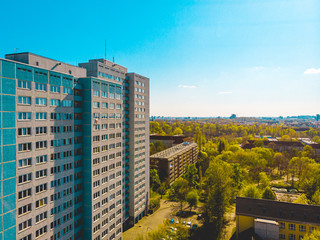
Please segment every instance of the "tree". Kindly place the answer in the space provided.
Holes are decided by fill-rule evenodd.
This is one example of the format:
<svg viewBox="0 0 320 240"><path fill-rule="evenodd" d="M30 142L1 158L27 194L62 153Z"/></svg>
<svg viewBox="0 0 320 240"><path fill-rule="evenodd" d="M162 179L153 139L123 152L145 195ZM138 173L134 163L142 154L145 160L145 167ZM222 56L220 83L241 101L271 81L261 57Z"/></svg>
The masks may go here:
<svg viewBox="0 0 320 240"><path fill-rule="evenodd" d="M319 205L320 205L320 191L318 190L313 194L312 199L312 204Z"/></svg>
<svg viewBox="0 0 320 240"><path fill-rule="evenodd" d="M178 201L180 202L180 209L182 212L183 202L185 201L187 192L188 192L189 187L188 186L188 181L182 178L178 178L173 184L172 187L173 193Z"/></svg>
<svg viewBox="0 0 320 240"><path fill-rule="evenodd" d="M282 166L283 161L283 157L282 153L278 152L274 154L274 161L278 169L278 172L281 177L280 166Z"/></svg>
<svg viewBox="0 0 320 240"><path fill-rule="evenodd" d="M225 149L227 147L225 146L225 142L222 138L221 140L220 138L218 146L218 151L220 155Z"/></svg>
<svg viewBox="0 0 320 240"><path fill-rule="evenodd" d="M193 190L189 192L188 193L186 196L186 201L188 202L190 209L191 212L193 207L196 208L198 203L198 195L196 191L194 190Z"/></svg>
<svg viewBox="0 0 320 240"><path fill-rule="evenodd" d="M308 204L308 200L305 194L303 194L299 195L299 197L293 202L295 203L302 204L306 204L307 205Z"/></svg>
<svg viewBox="0 0 320 240"><path fill-rule="evenodd" d="M304 146L302 154L303 157L313 158L314 160L315 156L315 152L313 148L311 146L307 145L305 146Z"/></svg>
<svg viewBox="0 0 320 240"><path fill-rule="evenodd" d="M245 197L254 198L260 198L261 196L259 189L254 185L252 184L248 185L243 189L243 194L241 194Z"/></svg>
<svg viewBox="0 0 320 240"><path fill-rule="evenodd" d="M205 228L213 235L213 239L219 239L221 235L222 227L223 229L224 216L228 206L231 199L232 184L232 180L230 176L232 175L232 169L229 164L221 161L215 160L210 165L206 172L205 177L206 177L205 188L206 198L204 206L204 214L205 224L209 227Z"/></svg>
<svg viewBox="0 0 320 240"><path fill-rule="evenodd" d="M178 127L174 129L176 130L173 131L173 135L182 135L183 134L183 130L182 132L181 128Z"/></svg>
<svg viewBox="0 0 320 240"><path fill-rule="evenodd" d="M270 187L266 187L264 190L263 195L262 193L262 198L265 199L276 200L276 196L274 192L272 191Z"/></svg>
<svg viewBox="0 0 320 240"><path fill-rule="evenodd" d="M157 190L160 186L160 179L158 175L157 170L153 169L150 169L150 185L153 191L157 191Z"/></svg>
<svg viewBox="0 0 320 240"><path fill-rule="evenodd" d="M302 239L303 240L319 240L320 238L320 231L314 231L311 233L309 233L305 235L304 236Z"/></svg>
<svg viewBox="0 0 320 240"><path fill-rule="evenodd" d="M162 182L159 187L158 190L158 191L161 196L161 200L162 198L162 196L166 194L167 187L165 182Z"/></svg>
<svg viewBox="0 0 320 240"><path fill-rule="evenodd" d="M266 173L264 172L260 172L259 175L259 187L262 189L264 189L270 185L270 181Z"/></svg>
<svg viewBox="0 0 320 240"><path fill-rule="evenodd" d="M198 185L199 181L198 171L195 165L196 164L191 164L186 167L186 171L184 175L183 174L183 178L187 180L190 187L190 188L194 188Z"/></svg>

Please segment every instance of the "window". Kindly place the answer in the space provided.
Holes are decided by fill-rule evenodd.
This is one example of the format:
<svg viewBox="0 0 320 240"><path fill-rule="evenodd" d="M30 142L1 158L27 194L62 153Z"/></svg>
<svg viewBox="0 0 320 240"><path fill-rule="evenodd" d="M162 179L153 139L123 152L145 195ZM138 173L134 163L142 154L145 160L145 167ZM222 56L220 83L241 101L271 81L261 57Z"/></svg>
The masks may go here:
<svg viewBox="0 0 320 240"><path fill-rule="evenodd" d="M100 103L98 102L93 102L92 107L95 108L99 108Z"/></svg>
<svg viewBox="0 0 320 240"><path fill-rule="evenodd" d="M102 102L102 108L108 108L108 104L106 102Z"/></svg>
<svg viewBox="0 0 320 240"><path fill-rule="evenodd" d="M18 194L18 198L19 200L25 198L26 198L32 195L31 188L24 190L19 192Z"/></svg>
<svg viewBox="0 0 320 240"><path fill-rule="evenodd" d="M114 93L110 93L109 96L110 99L114 99L115 98L115 94Z"/></svg>
<svg viewBox="0 0 320 240"><path fill-rule="evenodd" d="M293 234L289 234L289 240L295 240L295 235ZM289 225L290 227L290 224Z"/></svg>
<svg viewBox="0 0 320 240"><path fill-rule="evenodd" d="M18 80L18 88L29 89L30 91L31 87L31 82L27 81Z"/></svg>
<svg viewBox="0 0 320 240"><path fill-rule="evenodd" d="M55 93L60 93L60 86L51 85L50 88L50 92Z"/></svg>
<svg viewBox="0 0 320 240"><path fill-rule="evenodd" d="M19 184L28 182L32 180L32 173L27 173L29 174L20 175L18 178L18 182Z"/></svg>
<svg viewBox="0 0 320 240"><path fill-rule="evenodd" d="M47 113L45 112L37 112L36 115L36 120L46 120L47 118Z"/></svg>
<svg viewBox="0 0 320 240"><path fill-rule="evenodd" d="M116 104L116 109L121 109L121 104Z"/></svg>
<svg viewBox="0 0 320 240"><path fill-rule="evenodd" d="M120 100L121 99L121 95L120 94L116 94L116 99Z"/></svg>
<svg viewBox="0 0 320 240"><path fill-rule="evenodd" d="M107 92L101 91L101 97L103 98L107 98Z"/></svg>
<svg viewBox="0 0 320 240"><path fill-rule="evenodd" d="M316 228L314 227L310 227L309 230L310 234L311 233L314 231L315 231Z"/></svg>
<svg viewBox="0 0 320 240"><path fill-rule="evenodd" d="M72 105L72 101L70 100L63 100L61 105L64 107L71 107Z"/></svg>
<svg viewBox="0 0 320 240"><path fill-rule="evenodd" d="M18 96L18 104L29 105L31 105L31 97L22 96Z"/></svg>
<svg viewBox="0 0 320 240"><path fill-rule="evenodd" d="M19 112L18 115L18 120L30 120L31 118L31 112Z"/></svg>
<svg viewBox="0 0 320 240"><path fill-rule="evenodd" d="M46 205L47 203L47 197L46 197L44 198L43 198L39 200L36 201L36 208L38 208Z"/></svg>
<svg viewBox="0 0 320 240"><path fill-rule="evenodd" d="M18 211L18 215L21 215L31 211L32 209L32 204L30 203L26 205L19 208Z"/></svg>
<svg viewBox="0 0 320 240"><path fill-rule="evenodd" d="M39 83L35 83L35 90L42 91L46 91L47 87L46 89L46 84Z"/></svg>
<svg viewBox="0 0 320 240"><path fill-rule="evenodd" d="M41 184L37 186L36 187L36 193L42 192L47 190L47 183L43 184Z"/></svg>
<svg viewBox="0 0 320 240"><path fill-rule="evenodd" d="M114 109L115 108L115 104L114 103L110 103L109 105L109 109Z"/></svg>
<svg viewBox="0 0 320 240"><path fill-rule="evenodd" d="M18 136L26 136L31 135L31 128L30 127L28 128L18 128Z"/></svg>
<svg viewBox="0 0 320 240"><path fill-rule="evenodd" d="M47 176L47 169L43 169L43 170L36 171L36 179L41 178Z"/></svg>
<svg viewBox="0 0 320 240"><path fill-rule="evenodd" d="M289 224L289 230L295 230L295 224Z"/></svg>
<svg viewBox="0 0 320 240"><path fill-rule="evenodd" d="M47 212L44 212L36 216L36 223L37 223L45 219L47 219Z"/></svg>
<svg viewBox="0 0 320 240"><path fill-rule="evenodd" d="M99 97L99 91L97 90L93 90L93 96Z"/></svg>
<svg viewBox="0 0 320 240"><path fill-rule="evenodd" d="M72 89L70 88L64 87L63 89L63 93L66 94L71 94L72 93Z"/></svg>
<svg viewBox="0 0 320 240"><path fill-rule="evenodd" d="M299 231L302 232L306 232L306 226L304 225L299 225Z"/></svg>
<svg viewBox="0 0 320 240"><path fill-rule="evenodd" d="M19 231L21 231L32 226L32 219L31 218L19 224L19 229L18 227Z"/></svg>
<svg viewBox="0 0 320 240"><path fill-rule="evenodd" d="M60 100L58 99L51 99L50 101L50 105L53 106L60 106Z"/></svg>
<svg viewBox="0 0 320 240"><path fill-rule="evenodd" d="M36 237L38 237L46 233L47 231L47 226L45 226L41 228L36 231Z"/></svg>
<svg viewBox="0 0 320 240"><path fill-rule="evenodd" d="M36 149L48 148L47 147L47 141L40 141L36 142Z"/></svg>
<svg viewBox="0 0 320 240"><path fill-rule="evenodd" d="M18 144L18 150L19 152L26 151L31 151L32 150L31 143L21 143L23 144Z"/></svg>
<svg viewBox="0 0 320 240"><path fill-rule="evenodd" d="M279 222L280 224L280 229L285 229L285 223L283 222Z"/></svg>
<svg viewBox="0 0 320 240"><path fill-rule="evenodd" d="M284 234L279 234L279 239L286 239L286 235Z"/></svg>
<svg viewBox="0 0 320 240"><path fill-rule="evenodd" d="M23 167L27 167L32 165L32 158L26 158L24 159L20 159L18 162L18 166L19 168Z"/></svg>
<svg viewBox="0 0 320 240"><path fill-rule="evenodd" d="M36 127L36 134L46 134L47 132L47 127Z"/></svg>
<svg viewBox="0 0 320 240"><path fill-rule="evenodd" d="M36 98L36 102L35 100L36 104L37 105L46 106L47 104L47 99L45 98Z"/></svg>
<svg viewBox="0 0 320 240"><path fill-rule="evenodd" d="M59 120L60 118L60 113L52 113L50 114L51 120Z"/></svg>

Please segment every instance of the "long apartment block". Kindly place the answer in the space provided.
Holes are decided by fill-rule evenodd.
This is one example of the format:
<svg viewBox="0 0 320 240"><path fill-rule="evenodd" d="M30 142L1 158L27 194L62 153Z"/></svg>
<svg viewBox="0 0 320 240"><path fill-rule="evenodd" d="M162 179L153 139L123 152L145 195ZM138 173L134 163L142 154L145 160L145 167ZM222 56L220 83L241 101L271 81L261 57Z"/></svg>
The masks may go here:
<svg viewBox="0 0 320 240"><path fill-rule="evenodd" d="M1 103L0 127L1 132L0 147L1 158L0 215L0 240L9 239L29 240L34 239L57 239L114 240L122 239L122 230L135 224L146 214L149 200L149 79L135 73L128 73L126 68L104 59L95 59L75 66L30 53L7 54L5 59L0 59Z"/></svg>
<svg viewBox="0 0 320 240"><path fill-rule="evenodd" d="M198 160L198 152L199 154L198 145L190 138L189 141L184 142L150 156L150 167L157 170L161 179L163 180L167 180L170 185L172 185L176 179L182 176L186 171L186 167L190 164L195 164Z"/></svg>

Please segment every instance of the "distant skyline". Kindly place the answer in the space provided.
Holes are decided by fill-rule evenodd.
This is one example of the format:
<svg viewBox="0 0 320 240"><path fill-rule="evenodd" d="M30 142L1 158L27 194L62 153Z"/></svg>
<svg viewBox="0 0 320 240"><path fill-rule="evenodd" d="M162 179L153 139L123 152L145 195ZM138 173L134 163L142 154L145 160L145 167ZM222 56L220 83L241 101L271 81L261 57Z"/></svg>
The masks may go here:
<svg viewBox="0 0 320 240"><path fill-rule="evenodd" d="M4 21L1 27L0 50L0 57L13 52L30 52L76 65L89 59L104 58L105 52L105 39L107 43L107 59L111 60L115 56L115 62L151 79L151 112L152 116L228 117L232 114L239 116L272 116L315 115L320 113L320 0L227 0L141 1L57 1L53 2L39 1L3 1L0 12Z"/></svg>

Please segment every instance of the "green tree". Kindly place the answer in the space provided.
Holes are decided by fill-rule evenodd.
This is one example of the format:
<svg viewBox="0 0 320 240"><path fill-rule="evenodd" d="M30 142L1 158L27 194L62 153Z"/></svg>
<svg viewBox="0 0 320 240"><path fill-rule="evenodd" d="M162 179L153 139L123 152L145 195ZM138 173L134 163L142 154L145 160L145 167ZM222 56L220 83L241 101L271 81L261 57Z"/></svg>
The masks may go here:
<svg viewBox="0 0 320 240"><path fill-rule="evenodd" d="M158 190L159 195L160 194L162 200L162 196L166 194L167 188L166 183L164 182L162 182L159 187Z"/></svg>
<svg viewBox="0 0 320 240"><path fill-rule="evenodd" d="M264 189L270 185L270 181L266 173L264 172L260 172L259 175L259 187L262 189Z"/></svg>
<svg viewBox="0 0 320 240"><path fill-rule="evenodd" d="M187 180L190 187L190 188L194 188L198 185L199 181L198 170L195 165L196 164L191 164L186 167L186 171L184 175L183 174L183 178Z"/></svg>
<svg viewBox="0 0 320 240"><path fill-rule="evenodd" d="M308 233L301 239L304 240L319 240L320 238L320 231L313 231L312 233Z"/></svg>
<svg viewBox="0 0 320 240"><path fill-rule="evenodd" d="M204 210L205 224L209 227L205 228L211 233L213 237L212 239L218 239L220 238L224 222L224 216L226 212L228 206L231 199L232 183L231 174L232 176L232 169L229 164L222 162L217 160L212 162L206 172L205 177L206 177L205 188L206 198L204 206Z"/></svg>
<svg viewBox="0 0 320 240"><path fill-rule="evenodd" d="M270 187L266 187L263 192L262 194L262 198L265 199L276 200L276 196L274 192L272 191Z"/></svg>
<svg viewBox="0 0 320 240"><path fill-rule="evenodd" d="M158 175L157 170L153 169L150 169L150 185L153 191L157 191L157 190L160 186L160 179Z"/></svg>
<svg viewBox="0 0 320 240"><path fill-rule="evenodd" d="M199 199L197 192L194 190L190 191L189 191L186 196L186 201L189 205L190 209L191 212L192 210L192 208L196 208L198 204L198 197Z"/></svg>
<svg viewBox="0 0 320 240"><path fill-rule="evenodd" d="M306 204L307 205L308 204L308 200L305 194L302 194L298 196L298 198L293 202L295 203L302 204Z"/></svg>
<svg viewBox="0 0 320 240"><path fill-rule="evenodd" d="M188 181L182 178L178 178L173 184L172 187L173 193L178 201L180 202L180 209L182 212L183 202L185 201L187 192L188 192L189 187L188 186Z"/></svg>
<svg viewBox="0 0 320 240"><path fill-rule="evenodd" d="M261 198L261 194L258 188L253 184L250 184L246 186L243 190L243 194L241 194L245 197L254 198Z"/></svg>
<svg viewBox="0 0 320 240"><path fill-rule="evenodd" d="M178 127L174 129L176 130L173 131L173 135L182 135L183 133L182 129Z"/></svg>
<svg viewBox="0 0 320 240"><path fill-rule="evenodd" d="M316 205L320 205L320 190L318 190L313 194L312 199L312 204Z"/></svg>

